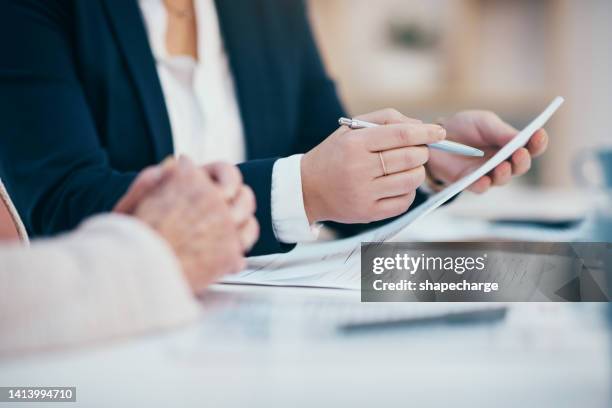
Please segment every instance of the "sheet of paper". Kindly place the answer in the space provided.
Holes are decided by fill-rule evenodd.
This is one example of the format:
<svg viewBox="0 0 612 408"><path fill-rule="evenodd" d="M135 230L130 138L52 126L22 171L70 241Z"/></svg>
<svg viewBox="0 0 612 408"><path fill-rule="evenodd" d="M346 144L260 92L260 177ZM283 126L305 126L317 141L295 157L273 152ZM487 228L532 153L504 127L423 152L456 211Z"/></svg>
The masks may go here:
<svg viewBox="0 0 612 408"><path fill-rule="evenodd" d="M360 246L362 242L384 242L389 240L412 223L424 217L462 191L507 159L518 149L526 145L532 135L548 121L565 100L561 97L556 97L546 109L491 158L473 172L432 196L422 204L392 222L380 227L349 238L327 242L304 245L299 245L289 253L249 258L248 269L236 275L224 279L224 282L269 284L275 285L316 286L359 288L359 264Z"/></svg>

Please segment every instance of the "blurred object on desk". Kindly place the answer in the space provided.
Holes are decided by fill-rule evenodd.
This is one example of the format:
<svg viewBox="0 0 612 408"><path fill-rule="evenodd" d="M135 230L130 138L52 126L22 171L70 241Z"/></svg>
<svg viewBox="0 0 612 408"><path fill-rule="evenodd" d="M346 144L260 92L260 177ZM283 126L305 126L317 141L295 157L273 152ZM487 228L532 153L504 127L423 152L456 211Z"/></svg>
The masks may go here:
<svg viewBox="0 0 612 408"><path fill-rule="evenodd" d="M592 199L582 191L563 189L548 189L522 186L515 184L505 188L493 189L487 193L486 197L466 192L456 199L448 208L448 213L456 217L495 221L520 221L535 222L539 221L550 222L572 221L581 220L586 216L593 206Z"/></svg>
<svg viewBox="0 0 612 408"><path fill-rule="evenodd" d="M600 190L605 190L612 191L612 146L600 146L593 148L584 150L577 155L575 162L575 176L580 186Z"/></svg>
<svg viewBox="0 0 612 408"><path fill-rule="evenodd" d="M460 241L465 242L519 241L528 242L572 242L578 239L579 227L567 228L550 228L534 223L515 224L497 223L484 219L465 217L459 217L451 213L453 204L448 206L440 208L425 218L417 221L398 234L391 242L409 242L413 241L432 242Z"/></svg>
<svg viewBox="0 0 612 408"><path fill-rule="evenodd" d="M600 242L612 242L612 147L602 147L579 156L579 165L577 168L576 176L585 186L585 195L591 196L595 206L587 218L582 229L582 234L585 240L592 240ZM589 174L584 174L585 168L590 168L596 172Z"/></svg>

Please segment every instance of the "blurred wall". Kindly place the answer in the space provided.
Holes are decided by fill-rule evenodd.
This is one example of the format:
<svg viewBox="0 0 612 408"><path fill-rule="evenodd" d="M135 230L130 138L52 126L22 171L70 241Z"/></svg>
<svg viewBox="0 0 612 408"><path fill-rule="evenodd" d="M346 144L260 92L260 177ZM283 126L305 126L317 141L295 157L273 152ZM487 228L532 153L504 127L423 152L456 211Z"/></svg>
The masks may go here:
<svg viewBox="0 0 612 408"><path fill-rule="evenodd" d="M372 0L309 0L313 24L324 58L350 112L359 113L385 107L395 107L410 116L431 120L461 109L478 108L494 110L515 126L522 127L556 95L564 95L567 101L548 127L553 138L550 151L523 182L568 187L573 185L570 164L576 152L585 147L612 143L606 120L612 112L612 46L612 1L606 0Z"/></svg>

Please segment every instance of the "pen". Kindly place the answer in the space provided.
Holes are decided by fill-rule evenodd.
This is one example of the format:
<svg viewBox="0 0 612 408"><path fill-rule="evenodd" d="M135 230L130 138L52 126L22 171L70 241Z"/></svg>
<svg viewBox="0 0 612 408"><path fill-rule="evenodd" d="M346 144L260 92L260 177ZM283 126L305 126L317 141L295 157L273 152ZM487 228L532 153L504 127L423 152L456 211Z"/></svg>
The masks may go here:
<svg viewBox="0 0 612 408"><path fill-rule="evenodd" d="M484 157L484 152L476 148L447 140L427 145L431 148L447 152L466 156L477 157ZM344 125L353 129L372 128L380 125L356 119L340 118L338 121L339 125Z"/></svg>

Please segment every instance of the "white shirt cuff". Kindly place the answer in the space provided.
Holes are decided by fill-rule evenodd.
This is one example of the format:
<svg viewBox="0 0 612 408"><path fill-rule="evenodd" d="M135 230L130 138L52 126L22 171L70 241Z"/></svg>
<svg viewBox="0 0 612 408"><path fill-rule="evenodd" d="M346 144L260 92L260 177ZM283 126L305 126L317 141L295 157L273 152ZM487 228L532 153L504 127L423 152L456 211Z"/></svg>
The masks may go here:
<svg viewBox="0 0 612 408"><path fill-rule="evenodd" d="M302 153L277 160L274 165L272 175L271 200L272 224L277 240L284 243L310 242L316 240L319 234L320 224L309 224L304 205L301 177L301 163Z"/></svg>

